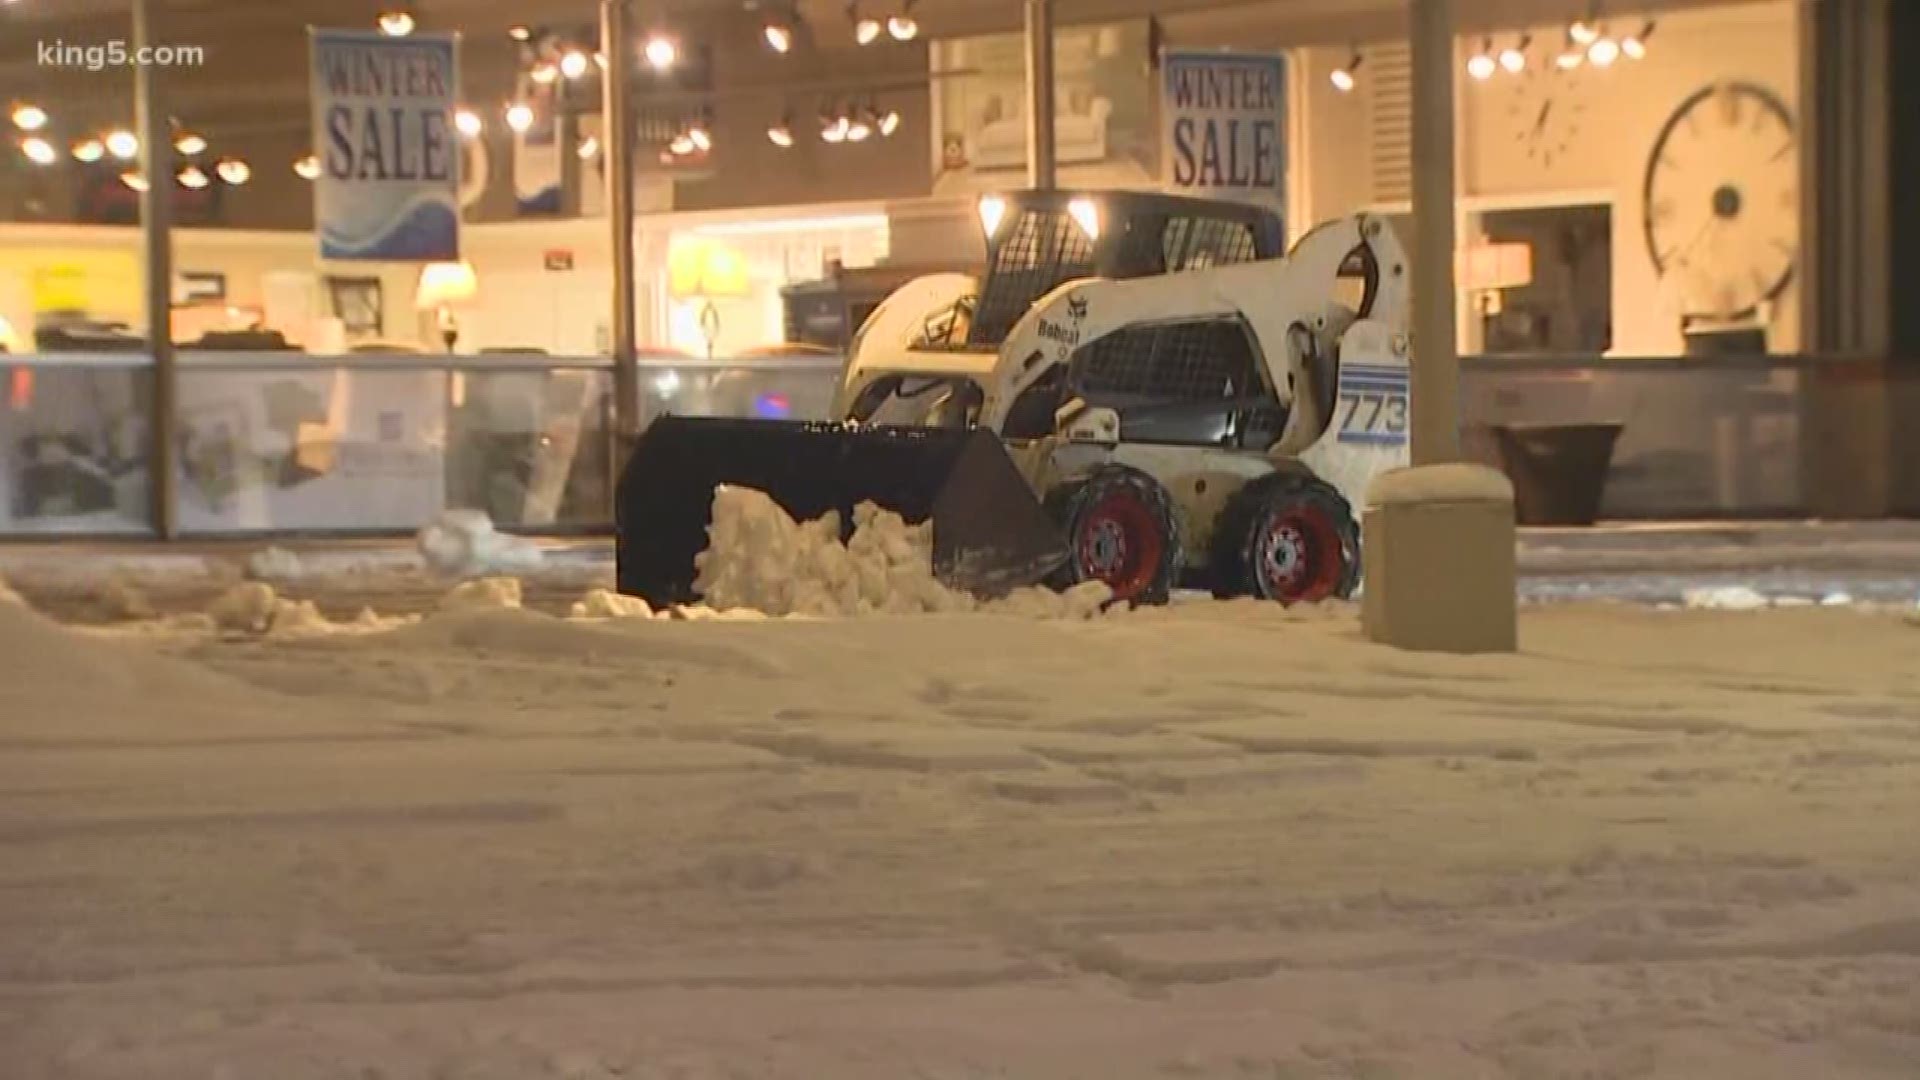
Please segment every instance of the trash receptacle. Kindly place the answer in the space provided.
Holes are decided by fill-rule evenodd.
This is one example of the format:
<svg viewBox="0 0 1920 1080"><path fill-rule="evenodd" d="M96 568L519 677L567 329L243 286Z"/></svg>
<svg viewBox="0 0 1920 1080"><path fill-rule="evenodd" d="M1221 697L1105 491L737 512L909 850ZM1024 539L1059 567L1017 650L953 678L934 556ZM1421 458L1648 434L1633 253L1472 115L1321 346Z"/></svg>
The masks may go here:
<svg viewBox="0 0 1920 1080"><path fill-rule="evenodd" d="M1589 424L1523 424L1494 426L1501 466L1514 486L1516 523L1523 525L1585 526L1598 521L1614 447L1623 425L1618 423Z"/></svg>

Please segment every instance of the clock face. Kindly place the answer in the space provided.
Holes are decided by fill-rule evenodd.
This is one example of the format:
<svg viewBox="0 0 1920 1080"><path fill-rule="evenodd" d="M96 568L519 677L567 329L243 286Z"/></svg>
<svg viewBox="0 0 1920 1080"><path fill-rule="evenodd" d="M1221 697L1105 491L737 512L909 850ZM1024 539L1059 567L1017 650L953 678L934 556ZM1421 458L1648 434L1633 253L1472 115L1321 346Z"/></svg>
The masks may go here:
<svg viewBox="0 0 1920 1080"><path fill-rule="evenodd" d="M1644 224L1651 255L1658 272L1676 288L1685 315L1735 320L1753 317L1763 304L1778 297L1790 279L1798 251L1798 164L1792 117L1778 97L1758 86L1729 82L1700 90L1686 100L1665 125L1649 159L1645 187Z"/></svg>
<svg viewBox="0 0 1920 1080"><path fill-rule="evenodd" d="M1580 131L1586 109L1581 72L1561 70L1549 64L1534 62L1514 82L1507 114L1508 130L1528 159L1545 169L1552 169L1571 152Z"/></svg>

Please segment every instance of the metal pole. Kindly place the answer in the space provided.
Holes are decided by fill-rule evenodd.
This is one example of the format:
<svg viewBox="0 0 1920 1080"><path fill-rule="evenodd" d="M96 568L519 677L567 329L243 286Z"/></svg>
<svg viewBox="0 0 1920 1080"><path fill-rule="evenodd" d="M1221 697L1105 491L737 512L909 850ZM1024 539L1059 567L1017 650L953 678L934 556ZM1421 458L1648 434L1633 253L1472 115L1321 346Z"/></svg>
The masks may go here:
<svg viewBox="0 0 1920 1080"><path fill-rule="evenodd" d="M1038 190L1050 190L1056 186L1055 96L1053 11L1051 0L1025 0L1025 24L1027 55L1028 142L1027 151L1029 187Z"/></svg>
<svg viewBox="0 0 1920 1080"><path fill-rule="evenodd" d="M631 117L630 76L633 53L631 29L631 0L601 0L601 47L608 61L603 84L603 131L607 214L609 218L613 282L613 339L615 472L624 465L626 453L639 434L638 385L636 334L633 188L634 184L633 122Z"/></svg>
<svg viewBox="0 0 1920 1080"><path fill-rule="evenodd" d="M1454 258L1454 58L1452 0L1411 0L1412 57L1414 264L1413 270L1412 463L1417 466L1452 462L1460 457Z"/></svg>
<svg viewBox="0 0 1920 1080"><path fill-rule="evenodd" d="M171 337L172 271L171 232L174 191L173 139L156 64L142 64L135 67L136 123L146 188L140 195L145 286L146 341L152 357L149 467L150 515L154 531L163 539L172 539L178 534L175 480L177 429L175 354ZM132 0L132 43L135 56L154 44L150 0Z"/></svg>

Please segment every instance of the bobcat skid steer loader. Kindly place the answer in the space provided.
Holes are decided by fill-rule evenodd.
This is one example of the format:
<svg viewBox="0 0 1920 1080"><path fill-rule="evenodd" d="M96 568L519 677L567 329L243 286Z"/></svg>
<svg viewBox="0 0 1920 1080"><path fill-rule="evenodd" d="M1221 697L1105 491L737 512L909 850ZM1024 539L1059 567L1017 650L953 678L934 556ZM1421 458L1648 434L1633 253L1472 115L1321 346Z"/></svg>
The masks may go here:
<svg viewBox="0 0 1920 1080"><path fill-rule="evenodd" d="M1105 581L1121 601L1160 603L1180 583L1289 602L1351 596L1359 581L1359 527L1353 509L1373 475L1406 464L1409 393L1407 267L1386 221L1362 215L1320 225L1282 258L1279 220L1256 208L1151 194L1030 192L981 200L989 263L983 279L948 273L914 280L883 301L854 338L831 425L664 417L647 429L623 475L616 509L620 588L657 604L691 600L695 554L703 547L715 485L755 486L802 519L871 500L915 522L932 520L936 574L951 585L986 595L1037 582Z"/></svg>

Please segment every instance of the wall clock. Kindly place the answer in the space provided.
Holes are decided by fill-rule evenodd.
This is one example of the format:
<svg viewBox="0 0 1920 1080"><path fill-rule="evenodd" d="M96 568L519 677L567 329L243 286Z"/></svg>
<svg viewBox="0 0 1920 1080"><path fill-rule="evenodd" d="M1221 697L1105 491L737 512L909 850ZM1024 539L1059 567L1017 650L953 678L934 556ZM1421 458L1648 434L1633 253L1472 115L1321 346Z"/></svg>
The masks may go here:
<svg viewBox="0 0 1920 1080"><path fill-rule="evenodd" d="M1551 169L1572 151L1584 120L1586 109L1579 72L1561 70L1551 65L1534 64L1529 66L1512 85L1507 120L1511 136L1528 159L1544 169Z"/></svg>
<svg viewBox="0 0 1920 1080"><path fill-rule="evenodd" d="M1798 254L1798 164L1793 116L1777 95L1753 83L1729 82L1703 88L1684 100L1662 127L1648 160L1644 187L1643 222L1651 259L1663 280L1670 282L1679 298L1683 317L1736 321L1754 319L1763 305L1778 298L1789 283Z"/></svg>

